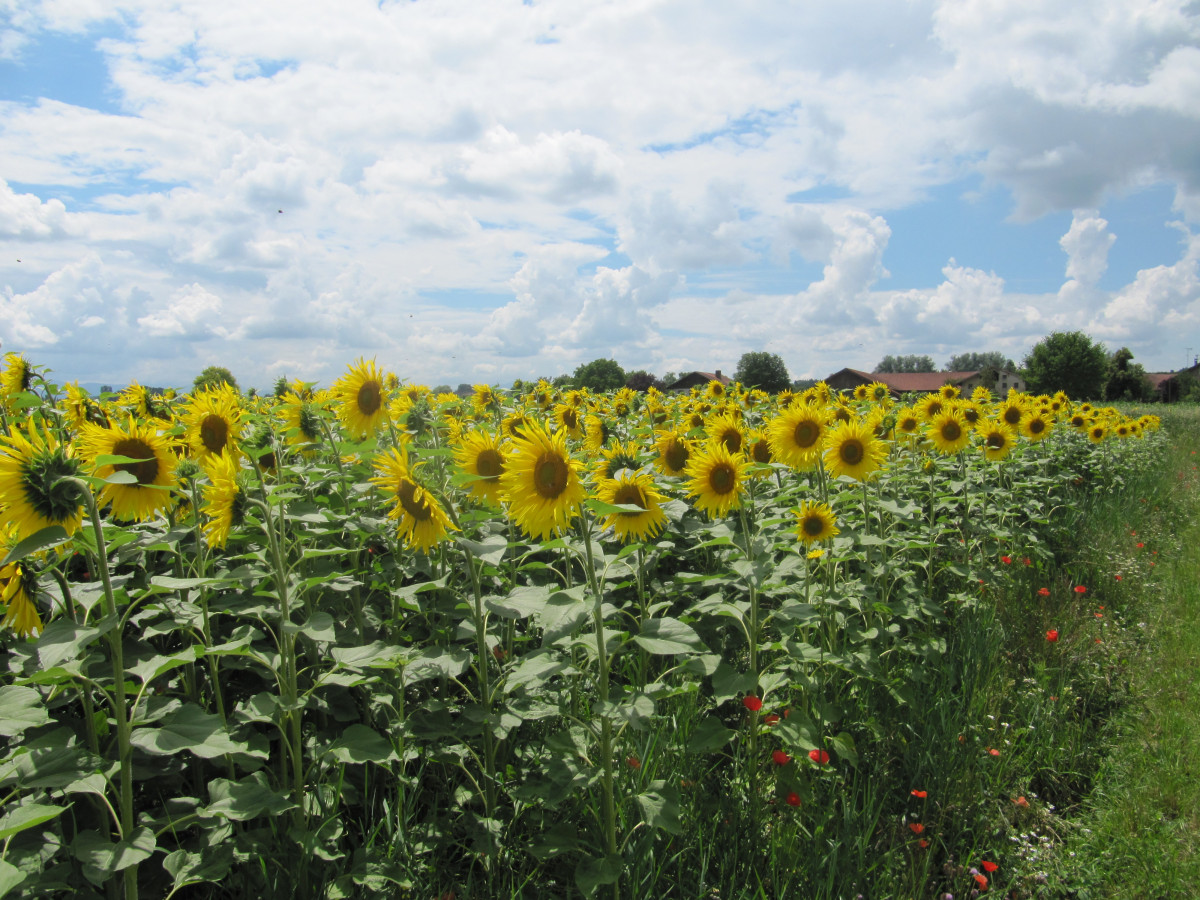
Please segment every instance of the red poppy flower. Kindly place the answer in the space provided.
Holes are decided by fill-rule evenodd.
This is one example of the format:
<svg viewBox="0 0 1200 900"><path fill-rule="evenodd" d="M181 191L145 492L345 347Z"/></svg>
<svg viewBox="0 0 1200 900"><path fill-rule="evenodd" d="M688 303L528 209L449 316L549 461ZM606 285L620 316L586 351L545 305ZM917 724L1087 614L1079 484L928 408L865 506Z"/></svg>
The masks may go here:
<svg viewBox="0 0 1200 900"><path fill-rule="evenodd" d="M913 833L919 835L923 833L924 829L924 825L920 823L911 823L907 826Z"/></svg>
<svg viewBox="0 0 1200 900"><path fill-rule="evenodd" d="M1022 558L1023 564L1026 566L1032 566L1032 561L1028 556Z"/></svg>
<svg viewBox="0 0 1200 900"><path fill-rule="evenodd" d="M763 707L763 702L760 697L753 695L748 695L743 698L742 702L744 707L751 712L758 712Z"/></svg>
<svg viewBox="0 0 1200 900"><path fill-rule="evenodd" d="M775 750L772 754L772 758L775 763L780 766L786 765L790 761L791 757L787 753L782 750Z"/></svg>
<svg viewBox="0 0 1200 900"><path fill-rule="evenodd" d="M922 790L915 790L915 789L910 792L912 796L922 799L927 798L927 792Z"/></svg>
<svg viewBox="0 0 1200 900"><path fill-rule="evenodd" d="M1059 633L1057 629L1049 629L1045 634L1047 641L1052 642L1057 642L1059 638Z"/></svg>
<svg viewBox="0 0 1200 900"><path fill-rule="evenodd" d="M1019 796L1011 801L1017 806L1021 808L1028 808L1029 804L1027 800L1024 796Z"/></svg>
<svg viewBox="0 0 1200 900"><path fill-rule="evenodd" d="M929 845L929 841L923 838L919 840L918 845L921 849L927 849Z"/></svg>
<svg viewBox="0 0 1200 900"><path fill-rule="evenodd" d="M1011 564L1012 560L1012 556L1005 555L1001 557L1001 561L1006 565Z"/></svg>
<svg viewBox="0 0 1200 900"><path fill-rule="evenodd" d="M1076 585L1073 590L1079 594L1083 594L1087 592L1087 588L1082 585Z"/></svg>
<svg viewBox="0 0 1200 900"><path fill-rule="evenodd" d="M993 748L989 748L987 752L990 755L994 757L999 757L1001 754L1001 750Z"/></svg>
<svg viewBox="0 0 1200 900"><path fill-rule="evenodd" d="M763 720L766 725L772 726L780 721L780 716L776 714L769 714L764 716Z"/></svg>
<svg viewBox="0 0 1200 900"><path fill-rule="evenodd" d="M1114 576L1117 581L1121 581L1122 580L1122 576L1118 574Z"/></svg>
<svg viewBox="0 0 1200 900"><path fill-rule="evenodd" d="M988 861L981 861L981 864L985 871L989 873L989 874L994 872L1000 867L996 863Z"/></svg>
<svg viewBox="0 0 1200 900"><path fill-rule="evenodd" d="M823 749L816 749L809 751L808 755L811 760L819 765L824 765L828 763L830 759L830 757L827 751Z"/></svg>
<svg viewBox="0 0 1200 900"><path fill-rule="evenodd" d="M1043 587L1038 590L1038 594L1043 597L1050 596L1051 592L1048 588Z"/></svg>
<svg viewBox="0 0 1200 900"><path fill-rule="evenodd" d="M627 757L626 762L629 768L636 770L641 768L641 763L637 756L631 755Z"/></svg>
<svg viewBox="0 0 1200 900"><path fill-rule="evenodd" d="M801 804L801 799L796 792L789 792L785 800L788 806L799 807Z"/></svg>
<svg viewBox="0 0 1200 900"><path fill-rule="evenodd" d="M988 880L986 876L977 873L973 876L975 881L981 890L986 891L988 888Z"/></svg>
<svg viewBox="0 0 1200 900"><path fill-rule="evenodd" d="M1144 548L1144 543L1139 541L1136 545L1137 548L1140 549Z"/></svg>

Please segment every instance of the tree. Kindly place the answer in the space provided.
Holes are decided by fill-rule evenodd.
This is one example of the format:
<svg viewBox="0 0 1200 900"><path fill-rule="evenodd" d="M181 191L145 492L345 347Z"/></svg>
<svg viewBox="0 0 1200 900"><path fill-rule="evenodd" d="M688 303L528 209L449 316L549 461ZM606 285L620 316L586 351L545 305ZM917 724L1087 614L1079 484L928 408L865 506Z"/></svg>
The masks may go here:
<svg viewBox="0 0 1200 900"><path fill-rule="evenodd" d="M1108 401L1121 400L1142 401L1148 399L1152 391L1143 366L1132 362L1133 354L1128 348L1123 347L1110 357L1103 398Z"/></svg>
<svg viewBox="0 0 1200 900"><path fill-rule="evenodd" d="M628 374L626 379L625 386L633 390L642 391L646 391L651 387L655 387L661 390L664 386L662 382L654 375L643 370L637 370Z"/></svg>
<svg viewBox="0 0 1200 900"><path fill-rule="evenodd" d="M217 388L223 383L226 384L236 392L239 388L236 380L232 374L227 368L219 366L208 366L195 378L193 389L196 392Z"/></svg>
<svg viewBox="0 0 1200 900"><path fill-rule="evenodd" d="M740 358L734 379L747 388L755 388L774 393L789 389L791 385L791 378L782 359L779 355L762 351L744 353Z"/></svg>
<svg viewBox="0 0 1200 900"><path fill-rule="evenodd" d="M1073 400L1091 400L1100 398L1104 390L1109 358L1103 346L1095 342L1085 332L1053 332L1034 346L1022 362L1029 389L1033 393L1052 393L1062 390Z"/></svg>
<svg viewBox="0 0 1200 900"><path fill-rule="evenodd" d="M946 370L956 372L979 371L990 368L1000 371L1009 371L1014 372L1018 369L1015 362L997 351L990 351L981 353L973 352L953 355L946 364Z"/></svg>
<svg viewBox="0 0 1200 900"><path fill-rule="evenodd" d="M897 356L886 355L875 368L874 372L883 374L906 373L928 373L936 371L936 365L930 356L907 355Z"/></svg>
<svg viewBox="0 0 1200 900"><path fill-rule="evenodd" d="M573 381L578 388L587 388L593 392L600 393L619 389L625 385L626 377L624 370L615 360L601 358L579 366L574 372Z"/></svg>

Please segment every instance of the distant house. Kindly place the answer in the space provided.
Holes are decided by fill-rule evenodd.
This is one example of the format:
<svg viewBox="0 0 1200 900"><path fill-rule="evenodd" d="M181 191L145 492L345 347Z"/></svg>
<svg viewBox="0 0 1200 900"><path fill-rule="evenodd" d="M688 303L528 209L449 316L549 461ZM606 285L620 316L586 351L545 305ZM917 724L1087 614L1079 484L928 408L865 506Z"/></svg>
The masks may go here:
<svg viewBox="0 0 1200 900"><path fill-rule="evenodd" d="M898 396L907 393L929 393L939 390L943 385L950 384L958 387L963 394L968 395L977 387L983 384L986 370L958 372L906 373L872 373L847 368L834 373L824 380L833 389L841 391L853 391L856 387L878 381L888 386L893 395ZM994 385L988 387L994 393L1005 395L1011 389L1024 392L1027 383L1015 372L998 371Z"/></svg>
<svg viewBox="0 0 1200 900"><path fill-rule="evenodd" d="M1178 377L1185 374L1195 378L1200 378L1200 362L1192 366L1176 372L1160 373L1147 373L1146 378L1154 390L1157 398L1163 402L1174 402L1179 400L1181 389Z"/></svg>
<svg viewBox="0 0 1200 900"><path fill-rule="evenodd" d="M687 373L672 383L666 386L665 390L671 392L687 391L694 387L705 387L710 382L714 381L727 386L732 383L732 379L725 377L719 369L712 373L696 371Z"/></svg>

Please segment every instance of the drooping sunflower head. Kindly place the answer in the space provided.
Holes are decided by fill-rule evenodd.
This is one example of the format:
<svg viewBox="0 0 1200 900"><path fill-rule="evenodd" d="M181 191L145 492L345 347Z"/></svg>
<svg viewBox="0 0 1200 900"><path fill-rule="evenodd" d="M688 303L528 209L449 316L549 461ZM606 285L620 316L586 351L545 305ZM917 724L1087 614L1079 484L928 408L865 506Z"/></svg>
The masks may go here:
<svg viewBox="0 0 1200 900"><path fill-rule="evenodd" d="M887 455L887 445L877 439L870 428L861 422L838 422L828 433L825 439L823 456L825 467L833 478L844 476L857 480L865 480L871 477L878 471Z"/></svg>
<svg viewBox="0 0 1200 900"><path fill-rule="evenodd" d="M502 496L509 504L509 516L531 537L545 539L562 532L577 515L585 496L577 463L568 452L563 429L550 435L534 422L520 438L514 440L501 477Z"/></svg>
<svg viewBox="0 0 1200 900"><path fill-rule="evenodd" d="M172 493L178 485L175 469L175 459L167 439L158 433L152 424L139 423L130 416L125 427L117 425L108 428L86 425L77 440L81 453L90 464L96 477L107 479L119 472L124 474L125 480L106 484L97 497L99 505L111 503L114 517L121 520L145 521L171 505ZM127 462L99 462L100 456L126 457Z"/></svg>
<svg viewBox="0 0 1200 900"><path fill-rule="evenodd" d="M499 439L487 431L471 431L462 434L456 442L454 456L456 465L467 476L471 478L467 486L470 497L498 507L500 500L500 478L505 468L504 457Z"/></svg>
<svg viewBox="0 0 1200 900"><path fill-rule="evenodd" d="M836 526L836 518L830 506L824 503L805 501L798 510L792 510L797 519L796 535L807 546L819 541L829 540L840 533L840 529Z"/></svg>
<svg viewBox="0 0 1200 900"><path fill-rule="evenodd" d="M685 473L688 477L687 488L689 495L695 497L695 506L706 512L713 519L724 516L741 505L749 464L741 455L733 455L721 442L712 442L693 455L685 468Z"/></svg>
<svg viewBox="0 0 1200 900"><path fill-rule="evenodd" d="M373 464L377 475L369 479L395 502L387 517L397 523L398 536L408 548L427 552L438 543L446 539L450 531L458 530L437 500L420 482L408 463L406 452L394 447L376 457Z"/></svg>
<svg viewBox="0 0 1200 900"><path fill-rule="evenodd" d="M603 527L612 529L622 542L643 541L655 538L661 531L666 521L666 516L660 505L663 499L650 474L625 468L620 470L615 478L599 480L596 490L597 496L601 501L614 505L638 507L640 511L632 510L609 513L604 516Z"/></svg>
<svg viewBox="0 0 1200 900"><path fill-rule="evenodd" d="M971 400L976 403L981 404L989 404L992 400L992 392L986 387L980 384L972 390Z"/></svg>
<svg viewBox="0 0 1200 900"><path fill-rule="evenodd" d="M691 443L686 434L678 430L671 429L656 431L655 444L657 454L655 465L659 472L668 476L682 476L692 453Z"/></svg>
<svg viewBox="0 0 1200 900"><path fill-rule="evenodd" d="M40 431L37 425L31 422L24 427L15 426L11 435L0 437L0 520L10 525L21 538L26 538L45 528L56 525L72 535L81 525L83 499L78 484L62 480L80 475L79 464L69 445L60 445L52 433Z"/></svg>
<svg viewBox="0 0 1200 900"><path fill-rule="evenodd" d="M573 438L581 438L584 434L579 407L570 403L562 403L554 409L554 418L558 426L559 430Z"/></svg>
<svg viewBox="0 0 1200 900"><path fill-rule="evenodd" d="M38 586L36 577L32 570L19 561L0 568L0 602L6 608L0 626L8 628L21 637L35 636L41 632L43 625L34 599L37 595Z"/></svg>
<svg viewBox="0 0 1200 900"><path fill-rule="evenodd" d="M585 428L585 446L592 454L599 453L614 437L614 432L605 418L598 415L587 416Z"/></svg>
<svg viewBox="0 0 1200 900"><path fill-rule="evenodd" d="M789 407L767 424L766 430L775 458L793 468L803 470L813 468L820 457L823 439L827 429L825 416L818 406L801 403Z"/></svg>
<svg viewBox="0 0 1200 900"><path fill-rule="evenodd" d="M383 374L372 359L369 363L359 358L346 374L333 386L332 390L337 400L337 417L346 431L354 440L361 440L373 434L387 423L388 396Z"/></svg>
<svg viewBox="0 0 1200 900"><path fill-rule="evenodd" d="M3 393L6 402L9 403L22 393L30 389L34 373L34 369L31 363L20 353L10 352L5 354L5 363L3 372L0 376L0 389Z"/></svg>
<svg viewBox="0 0 1200 900"><path fill-rule="evenodd" d="M639 459L639 447L634 441L622 443L615 441L611 447L601 449L599 458L596 462L593 470L597 480L616 479L622 470L628 470L635 471L641 468L642 463Z"/></svg>
<svg viewBox="0 0 1200 900"><path fill-rule="evenodd" d="M209 457L204 468L208 481L203 490L204 501L202 511L207 520L203 528L204 537L211 548L225 548L231 530L243 524L247 503L247 474L236 455L229 454Z"/></svg>
<svg viewBox="0 0 1200 900"><path fill-rule="evenodd" d="M1015 442L1015 433L999 420L988 420L981 423L977 428L980 445L986 459L993 461L1003 460L1009 455Z"/></svg>
<svg viewBox="0 0 1200 900"><path fill-rule="evenodd" d="M970 431L968 425L956 409L951 408L944 411L929 422L925 432L936 449L942 454L948 456L960 453L970 443Z"/></svg>
<svg viewBox="0 0 1200 900"><path fill-rule="evenodd" d="M60 402L60 406L65 414L70 428L76 432L87 422L95 422L99 425L103 420L103 414L98 403L92 399L88 392L76 383L70 383L65 386L65 396Z"/></svg>
<svg viewBox="0 0 1200 900"><path fill-rule="evenodd" d="M199 392L193 395L183 414L188 445L192 452L200 462L212 456L238 454L244 415L238 395L225 383L215 388Z"/></svg>
<svg viewBox="0 0 1200 900"><path fill-rule="evenodd" d="M288 446L300 448L306 452L312 452L322 441L322 429L319 410L311 397L289 392L285 396L276 413L282 421Z"/></svg>

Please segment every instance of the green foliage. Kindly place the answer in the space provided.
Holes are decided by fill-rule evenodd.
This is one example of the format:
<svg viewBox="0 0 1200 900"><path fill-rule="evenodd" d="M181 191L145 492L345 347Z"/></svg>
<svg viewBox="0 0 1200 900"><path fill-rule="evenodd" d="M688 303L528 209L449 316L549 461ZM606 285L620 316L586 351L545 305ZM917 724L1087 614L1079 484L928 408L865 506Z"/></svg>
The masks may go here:
<svg viewBox="0 0 1200 900"><path fill-rule="evenodd" d="M978 371L990 368L997 371L1006 371L1017 372L1017 366L1015 362L998 351L991 351L987 352L972 352L953 355L946 363L946 370L955 372Z"/></svg>
<svg viewBox="0 0 1200 900"><path fill-rule="evenodd" d="M625 386L631 389L639 391L645 391L651 387L661 389L665 386L658 378L651 373L641 370L638 370L628 373Z"/></svg>
<svg viewBox="0 0 1200 900"><path fill-rule="evenodd" d="M624 370L615 360L600 358L577 367L573 375L574 386L578 388L587 388L594 392L605 392L619 389L625 385L626 377Z"/></svg>
<svg viewBox="0 0 1200 900"><path fill-rule="evenodd" d="M734 379L747 388L755 388L772 393L777 393L790 388L791 380L783 360L779 355L762 351L744 353L740 358Z"/></svg>
<svg viewBox="0 0 1200 900"><path fill-rule="evenodd" d="M899 373L931 373L937 371L936 366L932 358L927 355L904 355L898 356L886 355L875 368L876 373L890 374Z"/></svg>
<svg viewBox="0 0 1200 900"><path fill-rule="evenodd" d="M273 387L273 396L277 399L281 399L287 394L290 389L289 381L285 376L281 375L276 381Z"/></svg>
<svg viewBox="0 0 1200 900"><path fill-rule="evenodd" d="M238 383L232 374L227 368L213 365L207 367L195 378L193 388L197 392L219 387L225 383L235 391L239 390Z"/></svg>
<svg viewBox="0 0 1200 900"><path fill-rule="evenodd" d="M1142 401L1148 399L1152 393L1152 389L1143 366L1132 362L1133 354L1128 348L1123 347L1110 357L1104 391L1104 400L1109 401Z"/></svg>
<svg viewBox="0 0 1200 900"><path fill-rule="evenodd" d="M1030 392L1051 394L1062 390L1073 400L1094 400L1102 398L1108 366L1108 355L1103 346L1095 342L1084 332L1054 332L1035 345L1022 363Z"/></svg>

